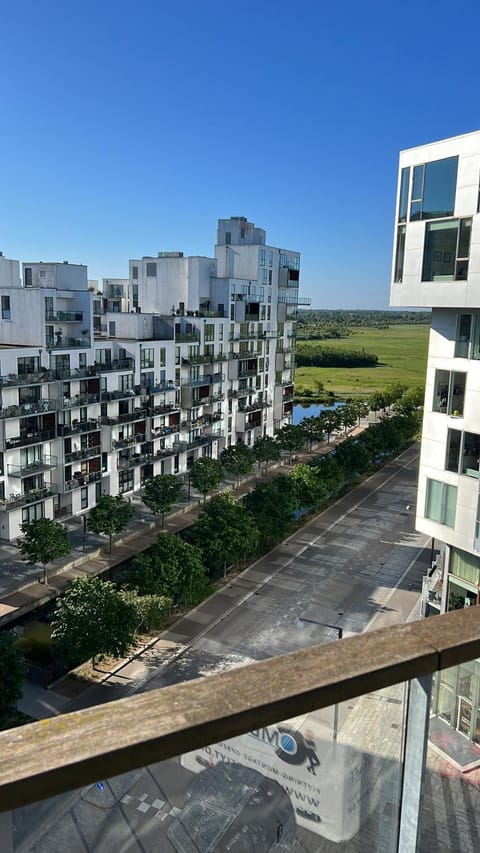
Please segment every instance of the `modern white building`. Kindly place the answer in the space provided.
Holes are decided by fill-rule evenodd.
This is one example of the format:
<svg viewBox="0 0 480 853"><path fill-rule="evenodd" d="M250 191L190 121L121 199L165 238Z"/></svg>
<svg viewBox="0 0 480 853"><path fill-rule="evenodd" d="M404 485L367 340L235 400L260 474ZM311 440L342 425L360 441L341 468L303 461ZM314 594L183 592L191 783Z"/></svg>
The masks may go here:
<svg viewBox="0 0 480 853"><path fill-rule="evenodd" d="M480 422L480 132L475 132L401 152L397 198L395 243L392 274L391 305L432 307L419 478L416 527L440 544L441 565L438 573L426 580L425 594L428 614L478 604L480 584L480 518L479 495ZM472 740L480 742L480 670L478 662L459 669L456 684L449 684L447 675L437 682L435 704L439 716Z"/></svg>
<svg viewBox="0 0 480 853"><path fill-rule="evenodd" d="M66 263L23 263L0 257L0 354L1 396L0 539L10 541L20 536L22 524L37 517L65 518L87 512L102 494L135 493L149 477L162 473L183 474L199 455L218 456L223 448L239 441L249 444L289 422L292 414L295 323L299 300L299 253L267 246L265 233L241 216L219 221L214 257L185 257L178 251L130 261L128 279L103 279L102 285L88 279L86 266Z"/></svg>

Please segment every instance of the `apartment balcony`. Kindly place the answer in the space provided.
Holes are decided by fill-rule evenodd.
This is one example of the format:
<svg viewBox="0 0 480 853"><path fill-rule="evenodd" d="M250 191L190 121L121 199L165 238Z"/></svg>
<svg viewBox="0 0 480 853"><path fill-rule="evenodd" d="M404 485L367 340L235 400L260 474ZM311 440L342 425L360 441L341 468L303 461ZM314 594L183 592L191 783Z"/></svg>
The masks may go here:
<svg viewBox="0 0 480 853"><path fill-rule="evenodd" d="M130 447L134 445L144 443L146 438L145 434L137 434L123 438L113 439L111 445L111 450L117 450L121 448Z"/></svg>
<svg viewBox="0 0 480 853"><path fill-rule="evenodd" d="M182 366L198 365L203 364L212 364L214 361L214 355L194 355L196 356L182 357L181 362Z"/></svg>
<svg viewBox="0 0 480 853"><path fill-rule="evenodd" d="M55 439L57 437L55 430L30 430L22 432L17 436L5 440L5 449L8 450L30 445L36 444Z"/></svg>
<svg viewBox="0 0 480 853"><path fill-rule="evenodd" d="M311 298L299 297L293 293L284 296L279 294L277 302L285 304L299 306L304 305L306 306L311 304Z"/></svg>
<svg viewBox="0 0 480 853"><path fill-rule="evenodd" d="M155 457L154 454L148 453L141 453L139 454L135 454L129 457L124 457L118 456L117 461L117 470L123 470L154 462Z"/></svg>
<svg viewBox="0 0 480 853"><path fill-rule="evenodd" d="M91 432L100 429L100 420L94 419L90 419L85 421L74 422L70 425L62 424L58 424L58 436L61 437Z"/></svg>
<svg viewBox="0 0 480 853"><path fill-rule="evenodd" d="M243 378L247 378L257 376L258 372L258 368L251 368L247 369L239 369L238 373L238 377L239 379Z"/></svg>
<svg viewBox="0 0 480 853"><path fill-rule="evenodd" d="M228 391L228 399L240 399L248 396L255 393L255 389L251 387L246 387Z"/></svg>
<svg viewBox="0 0 480 853"><path fill-rule="evenodd" d="M1 756L0 807L6 813L2 842L6 850L15 850L13 827L7 811L71 792L90 787L90 807L100 814L101 789L97 781L145 768L146 759L160 773L172 772L166 760L174 758L193 771L195 782L169 819L168 838L188 839L191 849L207 849L201 842L212 837L218 850L232 825L242 839L252 823L260 823L270 833L272 851L281 837L284 850L297 848L297 826L308 843L302 849L355 849L378 853L408 853L448 849L477 849L476 788L453 778L460 775L447 761L443 777L429 767L430 782L425 787L427 739L442 723L437 714L430 716L431 685L446 677L456 678L461 666L480 657L480 628L474 606L432 619L366 632L343 641L310 647L198 679L155 689L105 704L28 725L13 736L12 731L0 733ZM125 812L119 803L118 817L109 800L97 828L98 837L115 837L122 848L127 846L120 831ZM215 808L197 794L203 779L216 782L219 804L223 787L229 790L230 810ZM434 787L445 792L449 811L442 821L431 813L436 804ZM292 766L286 747L281 753L281 734L290 736L283 745L302 749L303 761ZM443 722L445 741L452 741L452 728ZM132 782L116 778L120 790L128 790ZM55 801L33 811L48 814ZM268 794L258 797L266 778L269 782ZM433 834L422 835L423 827L431 827ZM157 819L156 838L164 823ZM229 777L222 772L228 759ZM81 813L89 807L86 795ZM457 846L460 830L463 846Z"/></svg>
<svg viewBox="0 0 480 853"><path fill-rule="evenodd" d="M180 424L174 424L176 425L159 427L156 428L154 427L151 429L152 437L156 439L169 435L177 434L180 429Z"/></svg>
<svg viewBox="0 0 480 853"><path fill-rule="evenodd" d="M199 436L193 439L184 441L175 441L172 446L173 452L176 453L185 452L189 450L197 447L206 445L211 443L213 437L209 436Z"/></svg>
<svg viewBox="0 0 480 853"><path fill-rule="evenodd" d="M46 310L45 313L45 321L48 322L75 323L82 323L84 315L82 311L75 312L61 311L53 312Z"/></svg>
<svg viewBox="0 0 480 853"><path fill-rule="evenodd" d="M271 406L273 404L265 400L255 400L252 404L244 406L240 404L238 409L239 413L248 413L253 412L264 409Z"/></svg>
<svg viewBox="0 0 480 853"><path fill-rule="evenodd" d="M96 374L101 374L110 372L127 371L133 370L135 366L135 362L134 358L128 358L121 360L116 360L106 363L101 363L95 362L95 370Z"/></svg>
<svg viewBox="0 0 480 853"><path fill-rule="evenodd" d="M5 419L22 417L56 411L58 405L57 401L51 399L46 398L17 405L8 406L0 411L0 417L5 418Z"/></svg>
<svg viewBox="0 0 480 853"><path fill-rule="evenodd" d="M200 332L196 332L192 333L175 333L175 343L200 343Z"/></svg>
<svg viewBox="0 0 480 853"><path fill-rule="evenodd" d="M78 407L84 407L84 406L100 402L100 394L85 394L81 395L77 395L69 398L64 398L59 407L63 410L67 410Z"/></svg>
<svg viewBox="0 0 480 853"><path fill-rule="evenodd" d="M166 393L175 391L176 387L173 381L166 384L157 384L152 386L147 389L150 395L160 394L164 394Z"/></svg>
<svg viewBox="0 0 480 853"><path fill-rule="evenodd" d="M19 465L8 463L7 468L7 472L10 477L21 478L32 476L47 470L56 469L58 460L56 456L45 455L40 459L36 460L28 464Z"/></svg>
<svg viewBox="0 0 480 853"><path fill-rule="evenodd" d="M21 494L11 494L9 498L2 501L0 503L4 510L9 511L21 508L26 505L39 502L49 497L53 497L57 492L55 488L51 485L40 488L33 489Z"/></svg>
<svg viewBox="0 0 480 853"><path fill-rule="evenodd" d="M89 348L91 345L90 336L76 337L69 337L59 336L54 340L47 341L46 346L46 350L60 350L82 348Z"/></svg>
<svg viewBox="0 0 480 853"><path fill-rule="evenodd" d="M68 464L77 461L81 461L93 458L101 455L101 445L96 445L91 447L81 449L66 453L64 458L65 464Z"/></svg>
<svg viewBox="0 0 480 853"><path fill-rule="evenodd" d="M64 482L64 492L66 493L93 483L101 482L101 472L99 471L87 474L83 474L79 472L74 474L73 479Z"/></svg>
<svg viewBox="0 0 480 853"><path fill-rule="evenodd" d="M102 425L109 426L113 426L121 424L143 420L147 417L150 411L146 408L138 408L131 412L112 416L102 416L100 420Z"/></svg>
<svg viewBox="0 0 480 853"><path fill-rule="evenodd" d="M172 414L180 411L180 407L174 404L164 404L162 405L155 406L149 410L149 413L152 417L162 415L168 414Z"/></svg>

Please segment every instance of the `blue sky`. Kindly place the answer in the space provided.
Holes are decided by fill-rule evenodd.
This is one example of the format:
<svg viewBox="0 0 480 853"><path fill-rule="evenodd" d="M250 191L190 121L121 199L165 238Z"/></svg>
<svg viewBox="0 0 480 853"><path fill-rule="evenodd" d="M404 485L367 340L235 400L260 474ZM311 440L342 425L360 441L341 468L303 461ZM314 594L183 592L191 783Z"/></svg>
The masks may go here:
<svg viewBox="0 0 480 853"><path fill-rule="evenodd" d="M213 254L217 218L243 214L265 229L271 244L302 252L301 295L312 297L312 307L380 308L388 305L398 151L405 148L480 128L478 85L479 3L467 0L458 8L441 0L324 3L320 0L244 0L240 3L186 0L179 4L160 0L83 0L77 3L52 0L18 0L3 6L0 60L0 251L20 260L68 260L88 265L90 278L127 276L128 259L169 249L204 255Z"/></svg>

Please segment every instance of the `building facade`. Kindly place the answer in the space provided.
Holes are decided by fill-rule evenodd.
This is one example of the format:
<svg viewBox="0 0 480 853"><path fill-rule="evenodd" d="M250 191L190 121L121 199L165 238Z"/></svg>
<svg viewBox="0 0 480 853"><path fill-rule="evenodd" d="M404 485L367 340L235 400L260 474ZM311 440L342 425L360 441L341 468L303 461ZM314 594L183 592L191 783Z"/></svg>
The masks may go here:
<svg viewBox="0 0 480 853"><path fill-rule="evenodd" d="M9 542L21 535L21 525L38 517L66 518L88 512L102 494L135 493L152 476L165 473L182 475L199 455L217 457L223 448L240 441L251 446L259 436L270 435L292 419L295 322L299 300L300 254L266 245L266 232L239 216L219 221L214 257L185 257L178 251L130 261L127 279L104 279L101 285L88 279L86 266L66 263L24 263L0 257L1 345L0 351L1 397L0 538Z"/></svg>
<svg viewBox="0 0 480 853"><path fill-rule="evenodd" d="M480 131L404 151L400 154L391 296L392 306L432 307L416 516L416 528L430 536L440 548L439 566L424 581L424 607L426 616L478 604L480 585L480 515L479 492L480 422ZM448 671L437 681L434 708L439 716L471 740L480 743L480 662L473 662L455 671Z"/></svg>

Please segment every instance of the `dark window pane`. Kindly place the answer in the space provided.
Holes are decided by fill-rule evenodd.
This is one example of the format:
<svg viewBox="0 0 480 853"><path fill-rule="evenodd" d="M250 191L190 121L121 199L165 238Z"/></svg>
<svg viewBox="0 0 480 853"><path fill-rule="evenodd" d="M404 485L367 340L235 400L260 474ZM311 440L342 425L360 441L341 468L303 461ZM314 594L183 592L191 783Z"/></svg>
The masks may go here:
<svg viewBox="0 0 480 853"><path fill-rule="evenodd" d="M423 206L422 219L439 218L454 214L458 157L453 157L428 163L425 168L425 172L423 196Z"/></svg>
<svg viewBox="0 0 480 853"><path fill-rule="evenodd" d="M147 263L146 267L146 271L147 277L156 277L157 273L157 267L156 263Z"/></svg>
<svg viewBox="0 0 480 853"><path fill-rule="evenodd" d="M467 280L468 276L468 260L463 260L461 261L457 261L455 271L455 280L459 281L463 280Z"/></svg>
<svg viewBox="0 0 480 853"><path fill-rule="evenodd" d="M468 314L463 314L459 316L455 350L455 357L459 357L468 358L469 344L471 336L472 320L472 315Z"/></svg>
<svg viewBox="0 0 480 853"><path fill-rule="evenodd" d="M423 186L425 166L422 165L414 167L413 174L412 200L417 200L423 198Z"/></svg>
<svg viewBox="0 0 480 853"><path fill-rule="evenodd" d="M459 459L461 440L461 432L457 430L448 430L447 447L447 455L446 466L447 470L457 473L459 465Z"/></svg>
<svg viewBox="0 0 480 853"><path fill-rule="evenodd" d="M453 373L452 378L451 399L449 409L449 413L455 416L463 416L465 392L466 373Z"/></svg>
<svg viewBox="0 0 480 853"><path fill-rule="evenodd" d="M469 257L470 239L472 223L472 219L462 219L460 222L460 230L457 257L461 259Z"/></svg>
<svg viewBox="0 0 480 853"><path fill-rule="evenodd" d="M407 217L408 197L410 174L410 168L408 167L402 169L401 180L399 204L398 221L401 222L405 222Z"/></svg>
<svg viewBox="0 0 480 853"><path fill-rule="evenodd" d="M400 225L397 230L397 239L394 281L397 282L402 282L403 278L404 253L405 249L406 225Z"/></svg>
<svg viewBox="0 0 480 853"><path fill-rule="evenodd" d="M441 370L437 370L435 376L435 380L434 397L431 411L447 413L450 374L449 371Z"/></svg>
<svg viewBox="0 0 480 853"><path fill-rule="evenodd" d="M422 204L421 200L416 202L412 202L411 206L410 219L412 221L421 220Z"/></svg>

